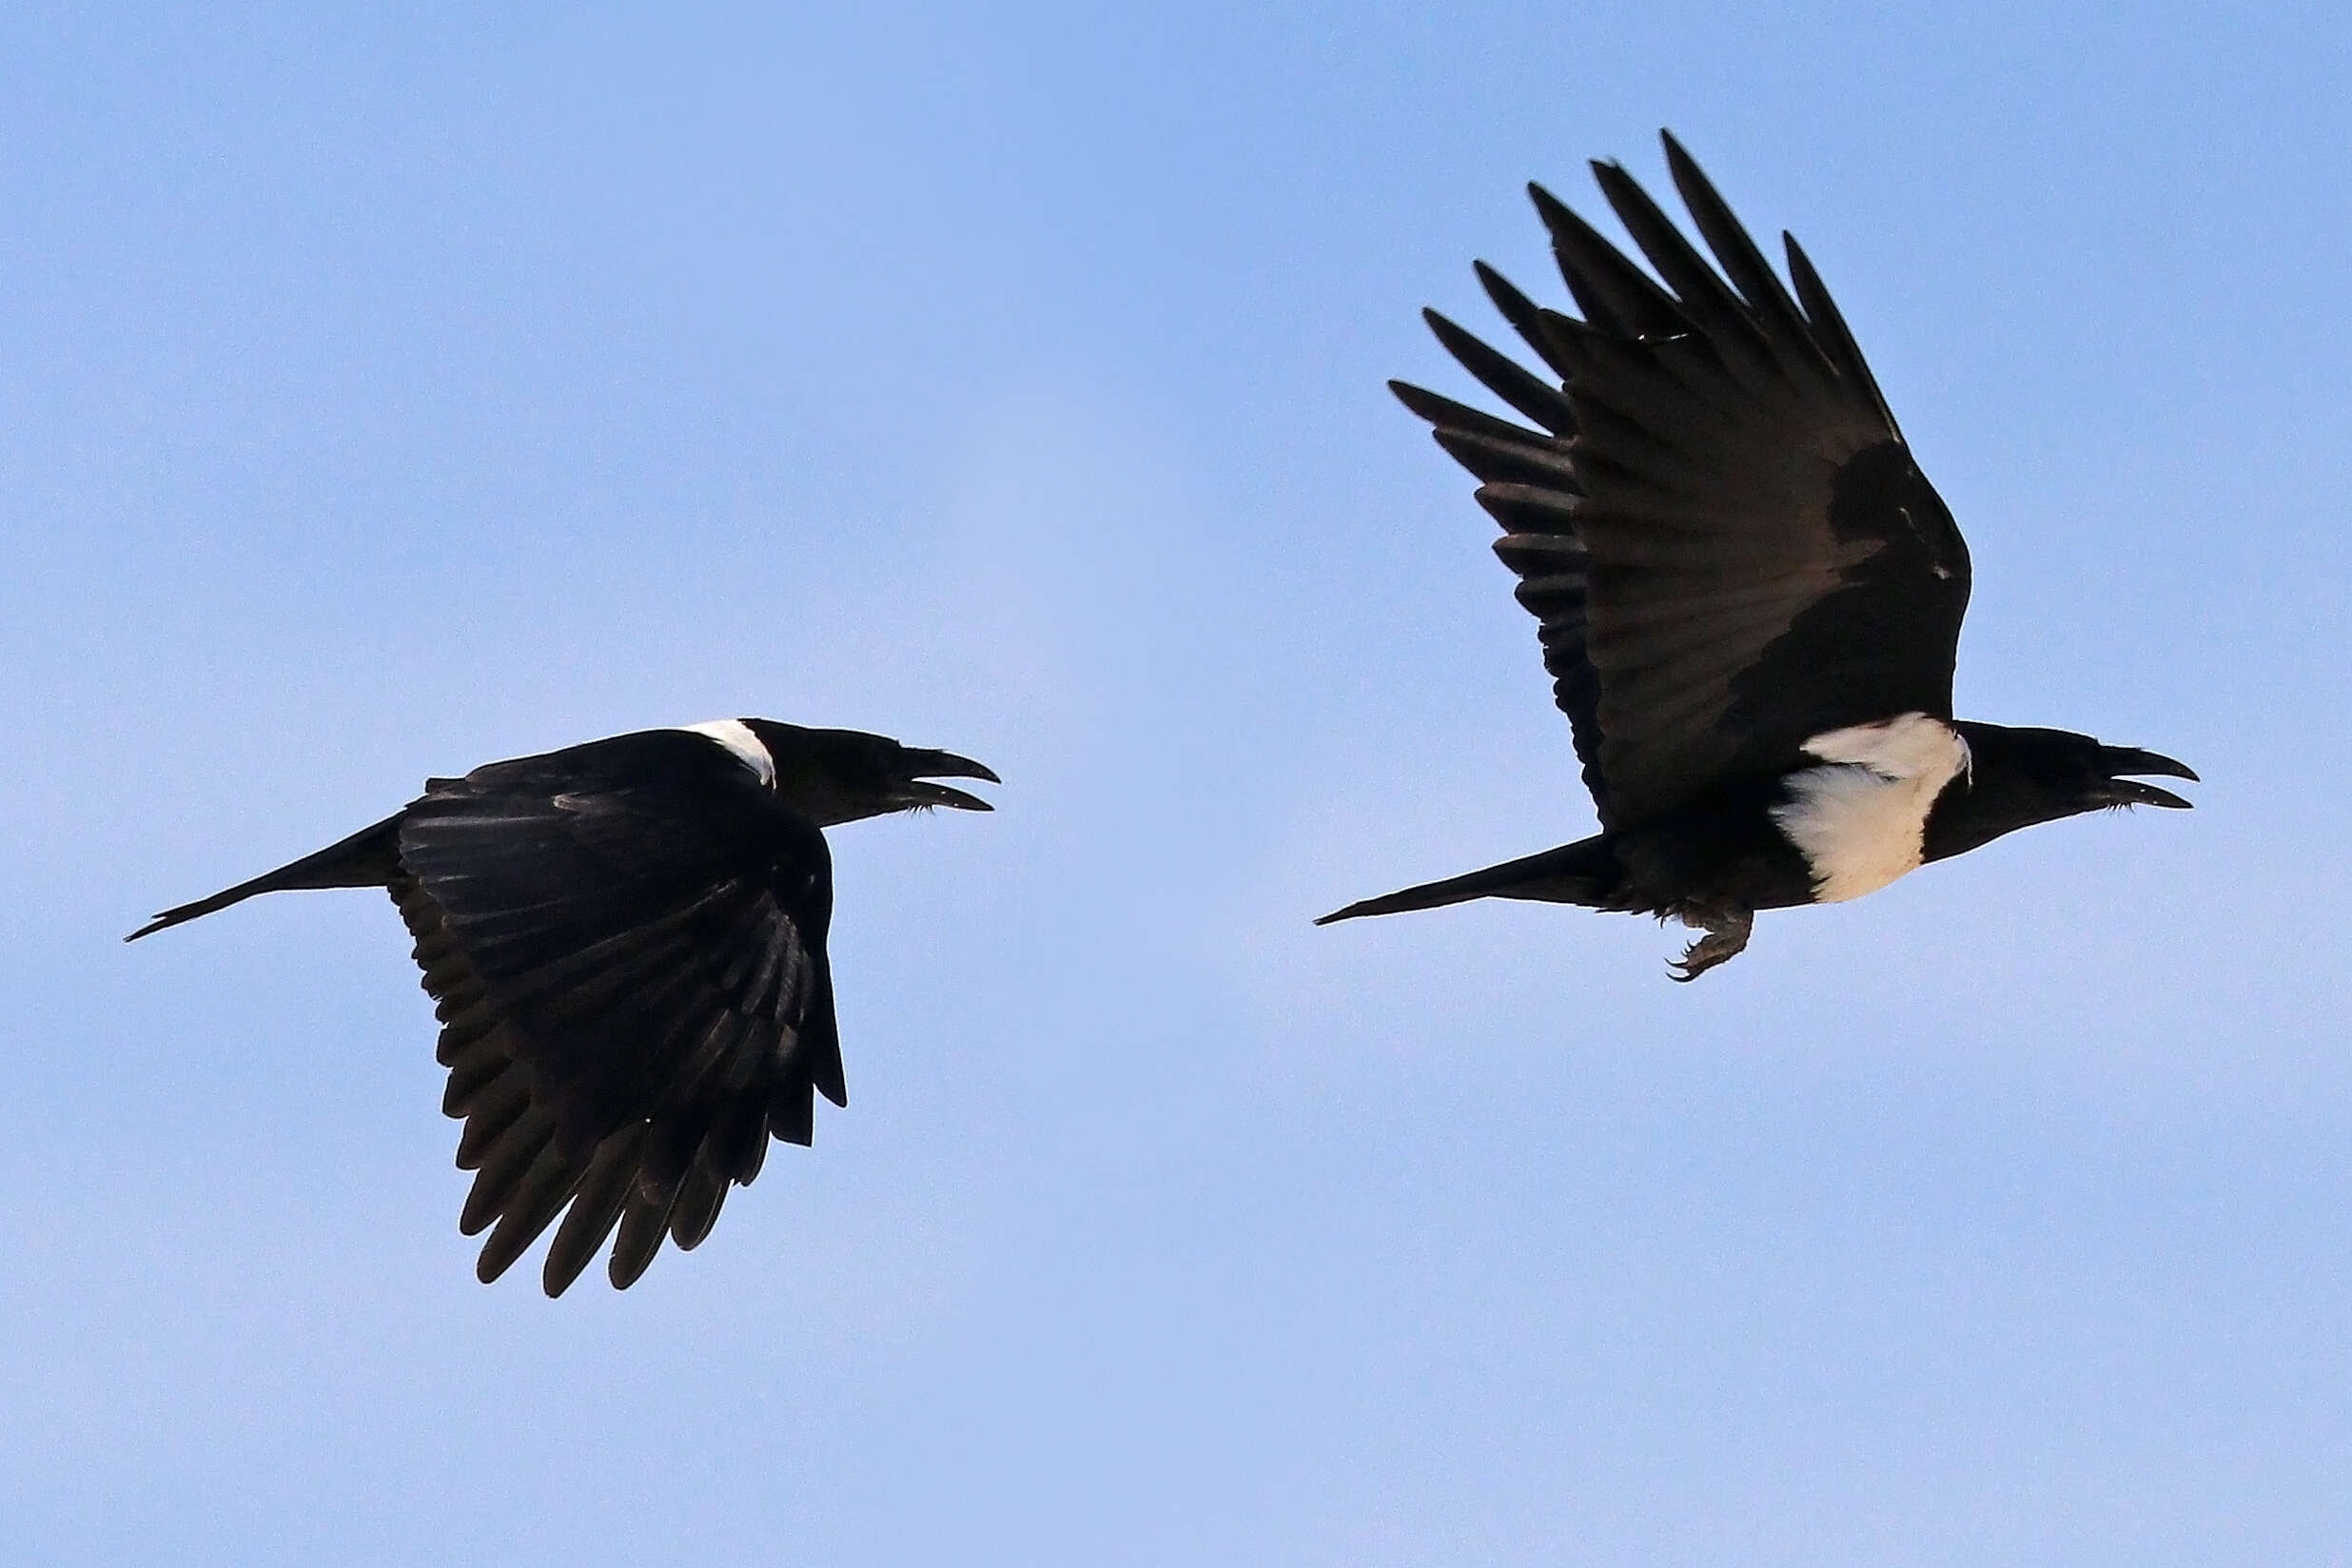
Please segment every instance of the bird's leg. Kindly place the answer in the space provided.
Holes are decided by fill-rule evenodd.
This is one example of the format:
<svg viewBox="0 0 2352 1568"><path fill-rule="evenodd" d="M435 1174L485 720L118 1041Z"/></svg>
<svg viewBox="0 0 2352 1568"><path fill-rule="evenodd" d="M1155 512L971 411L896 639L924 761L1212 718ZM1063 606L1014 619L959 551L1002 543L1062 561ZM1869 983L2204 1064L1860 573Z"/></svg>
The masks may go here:
<svg viewBox="0 0 2352 1568"><path fill-rule="evenodd" d="M1742 951L1749 941L1753 926L1754 912L1746 908L1716 909L1678 911L1678 916L1686 926L1707 931L1706 935L1689 946L1679 959L1669 964L1675 981L1686 983Z"/></svg>

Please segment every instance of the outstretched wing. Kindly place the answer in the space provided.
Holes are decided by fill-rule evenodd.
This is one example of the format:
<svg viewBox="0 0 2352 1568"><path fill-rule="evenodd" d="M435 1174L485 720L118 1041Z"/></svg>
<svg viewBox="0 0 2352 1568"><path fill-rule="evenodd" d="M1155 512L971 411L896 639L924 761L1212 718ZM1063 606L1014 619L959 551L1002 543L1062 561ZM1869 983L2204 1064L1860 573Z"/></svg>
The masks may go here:
<svg viewBox="0 0 2352 1568"><path fill-rule="evenodd" d="M1540 427L1533 430L1408 385L1397 392L1481 483L1477 498L1505 529L1496 551L1521 578L1518 597L1539 617L1545 658L1605 826L1631 826L1680 807L1729 774L1794 766L1804 741L1826 731L1914 711L1950 718L1951 671L1970 582L1967 550L1955 523L1913 461L1846 324L1793 238L1786 241L1794 299L1686 152L1664 137L1672 176L1715 260L1711 265L1621 167L1594 165L1602 191L1657 276L1654 279L1539 186L1530 188L1582 320L1540 308L1485 266L1480 275L1501 313L1559 380L1556 386L1433 312L1439 339L1489 389Z"/></svg>
<svg viewBox="0 0 2352 1568"><path fill-rule="evenodd" d="M770 1136L809 1143L814 1092L846 1103L824 946L831 907L830 856L819 830L785 808L747 767L701 735L659 730L483 767L461 780L436 780L400 819L401 878L392 886L443 1027L438 1056L451 1073L443 1108L465 1121L458 1164L478 1172L460 1225L470 1235L497 1222L479 1263L484 1281L500 1275L569 1205L548 1255L543 1282L551 1295L566 1288L618 1225L609 1271L616 1286L633 1284L667 1237L690 1248L710 1232L729 1186L755 1178Z"/></svg>

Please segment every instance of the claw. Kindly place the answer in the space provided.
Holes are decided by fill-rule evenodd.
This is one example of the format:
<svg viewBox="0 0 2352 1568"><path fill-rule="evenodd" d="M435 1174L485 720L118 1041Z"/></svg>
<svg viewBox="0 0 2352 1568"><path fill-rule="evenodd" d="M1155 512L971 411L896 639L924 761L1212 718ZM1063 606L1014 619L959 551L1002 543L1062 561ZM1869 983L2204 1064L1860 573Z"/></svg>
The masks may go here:
<svg viewBox="0 0 2352 1568"><path fill-rule="evenodd" d="M1686 924L1705 931L1707 934L1685 949L1681 956L1669 964L1671 977L1677 983L1687 983L1742 951L1749 940L1753 925L1753 912L1745 910L1685 912L1680 916Z"/></svg>

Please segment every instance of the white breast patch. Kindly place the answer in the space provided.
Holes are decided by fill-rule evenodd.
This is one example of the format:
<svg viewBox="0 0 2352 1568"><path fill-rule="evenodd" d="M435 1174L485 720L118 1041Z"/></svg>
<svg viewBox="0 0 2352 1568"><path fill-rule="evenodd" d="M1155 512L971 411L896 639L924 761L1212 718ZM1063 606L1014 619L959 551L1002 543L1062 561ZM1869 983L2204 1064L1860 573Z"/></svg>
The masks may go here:
<svg viewBox="0 0 2352 1568"><path fill-rule="evenodd" d="M740 759L757 774L763 784L773 787L775 780L775 768L773 756L755 732L738 719L722 719L678 727L686 732L701 735L717 742Z"/></svg>
<svg viewBox="0 0 2352 1568"><path fill-rule="evenodd" d="M1804 855L1814 879L1816 899L1825 903L1852 899L1880 889L1922 864L1924 826L1931 809L1947 785L1969 769L1971 755L1964 739L1949 724L1916 712L1877 722L1827 732L1807 741L1802 750L1825 764L1793 774L1786 781L1791 797L1770 813L1779 829Z"/></svg>

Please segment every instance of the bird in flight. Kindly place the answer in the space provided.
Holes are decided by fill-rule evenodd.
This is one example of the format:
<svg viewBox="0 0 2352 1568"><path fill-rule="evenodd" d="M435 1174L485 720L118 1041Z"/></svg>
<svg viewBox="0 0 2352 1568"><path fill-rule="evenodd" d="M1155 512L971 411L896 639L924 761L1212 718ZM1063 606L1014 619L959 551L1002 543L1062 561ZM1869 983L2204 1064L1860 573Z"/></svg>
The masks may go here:
<svg viewBox="0 0 2352 1568"><path fill-rule="evenodd" d="M477 1273L493 1282L562 1213L543 1265L545 1292L561 1295L618 1227L608 1268L617 1289L636 1283L667 1237L687 1250L708 1236L731 1184L749 1185L772 1138L809 1145L814 1094L847 1105L826 943L833 892L825 827L888 813L943 806L987 812L988 802L932 778L998 779L988 767L947 752L909 748L881 735L746 718L631 734L428 780L424 794L395 815L276 871L158 915L129 941L271 891L385 887L414 937L414 954L441 1025L437 1058L450 1072L442 1108L463 1122L456 1164L476 1173L460 1223L469 1237L492 1226Z"/></svg>
<svg viewBox="0 0 2352 1568"><path fill-rule="evenodd" d="M1603 831L1560 848L1354 904L1317 923L1500 896L1672 917L1703 933L1672 968L1684 982L1743 951L1756 911L1850 899L2015 830L2104 807L2190 804L2139 776L2197 777L2177 760L2069 732L1955 720L1950 704L1956 644L1970 588L1970 554L1946 506L1918 468L1846 323L1795 239L1783 235L1793 297L1684 148L1661 133L1672 179L1715 260L1712 265L1618 165L1595 163L1597 184L1652 269L1647 273L1539 185L1529 188L1581 320L1538 305L1482 262L1476 270L1499 312L1552 375L1539 376L1434 311L1423 313L1442 346L1533 429L1401 382L1391 389L1480 483L1475 499L1502 527L1494 550L1517 577Z"/></svg>

